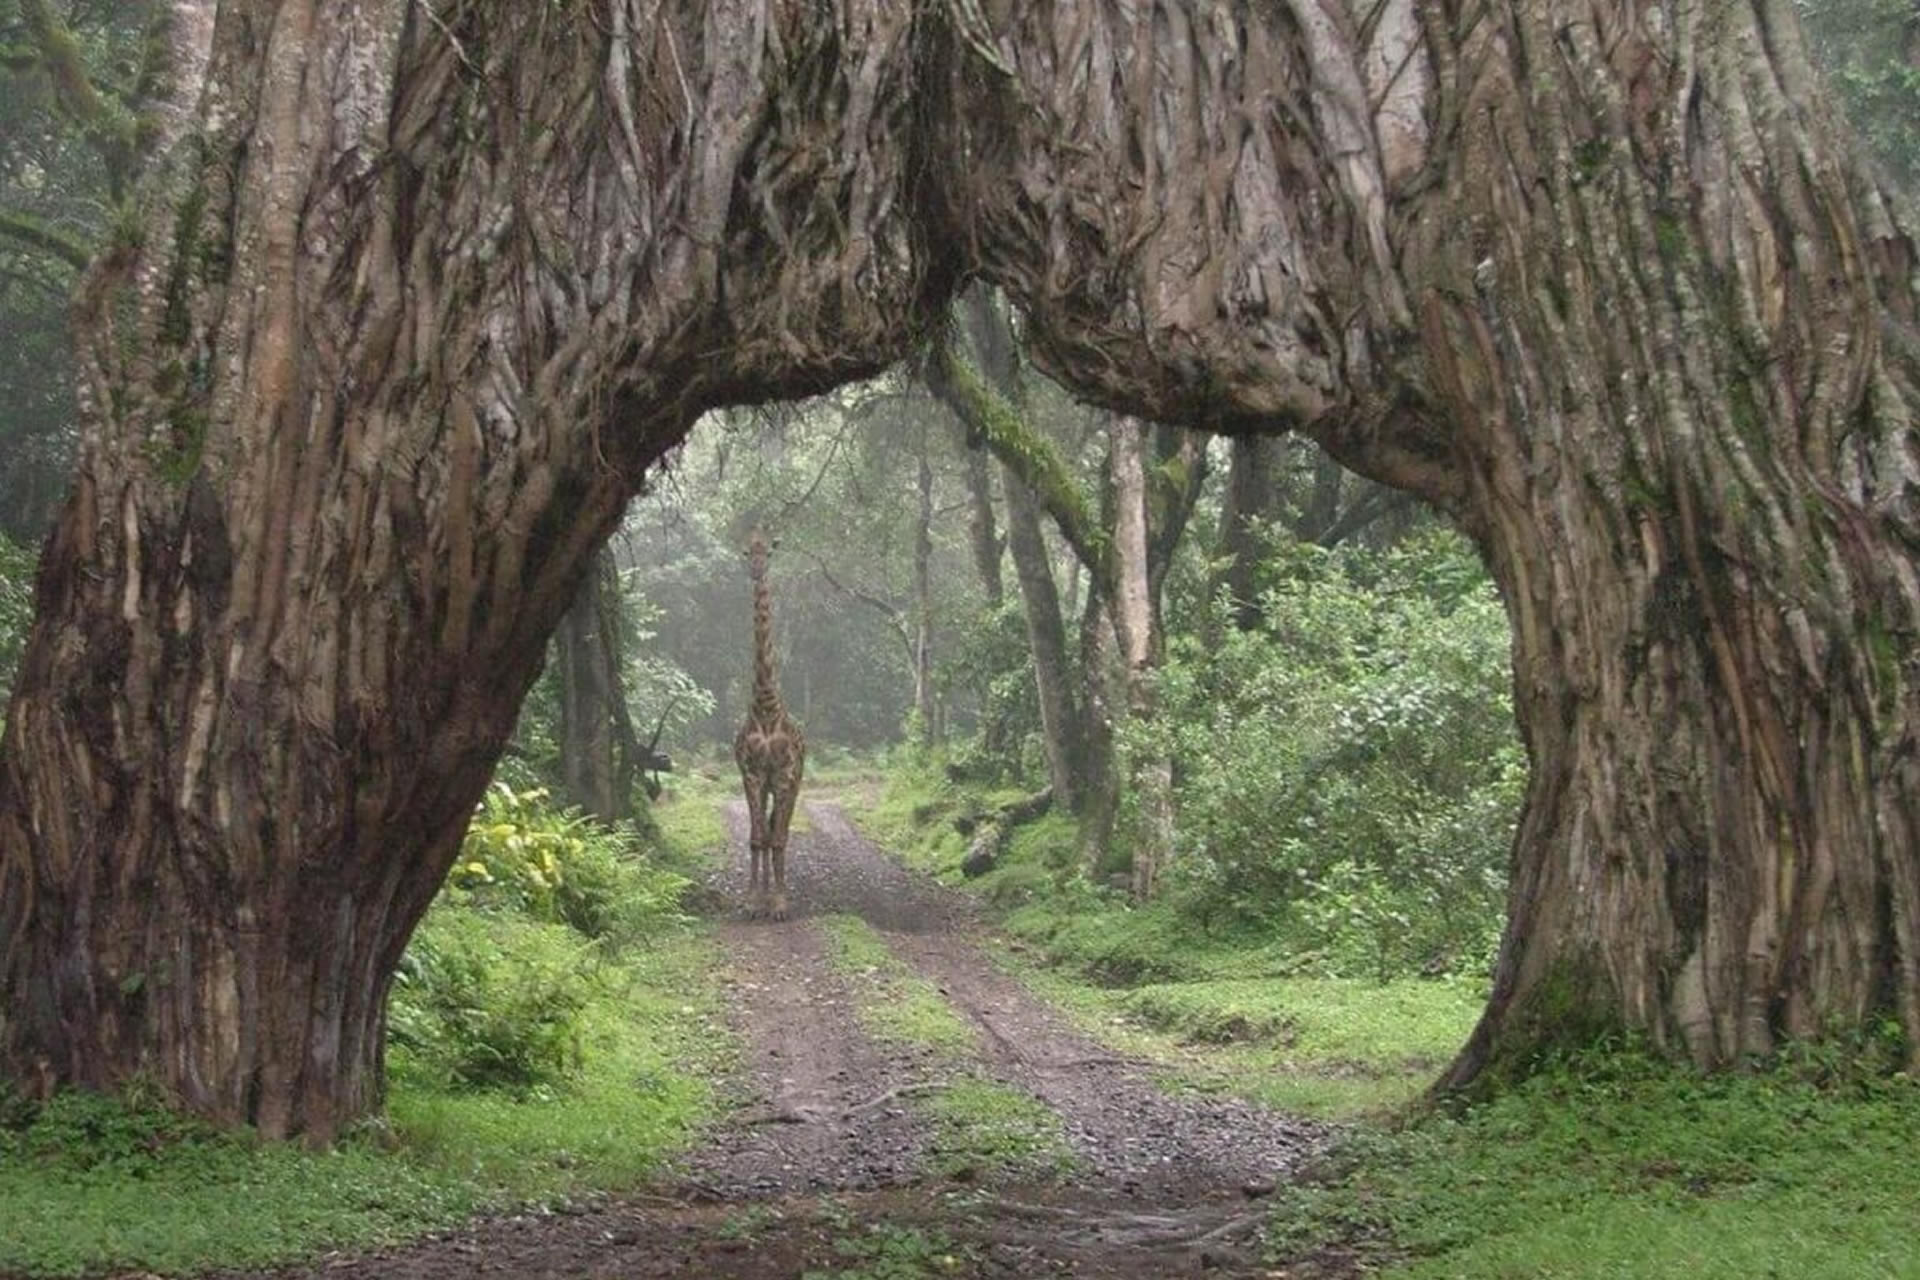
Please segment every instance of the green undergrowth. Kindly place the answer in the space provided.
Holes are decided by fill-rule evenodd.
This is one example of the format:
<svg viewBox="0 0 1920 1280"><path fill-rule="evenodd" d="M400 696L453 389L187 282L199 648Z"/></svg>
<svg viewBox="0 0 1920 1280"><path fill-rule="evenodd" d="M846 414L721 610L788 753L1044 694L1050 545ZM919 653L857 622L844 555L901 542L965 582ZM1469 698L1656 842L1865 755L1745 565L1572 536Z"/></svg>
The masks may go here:
<svg viewBox="0 0 1920 1280"><path fill-rule="evenodd" d="M968 837L956 825L956 820L980 816L1025 795L1017 789L979 790L961 786L943 778L933 767L917 767L891 772L877 793L855 793L848 801L858 807L850 811L869 837L903 857L909 864L951 883L960 879L960 865L968 850Z"/></svg>
<svg viewBox="0 0 1920 1280"><path fill-rule="evenodd" d="M1609 1054L1543 1074L1463 1114L1425 1113L1397 1131L1357 1128L1313 1179L1283 1187L1276 1199L1269 1246L1276 1261L1332 1257L1405 1277L1687 1277L1691 1280L1763 1276L1855 1278L1920 1276L1912 1232L1920 1217L1920 1185L1912 1177L1912 1153L1920 1143L1920 1086L1906 1079L1826 1074L1808 1059L1759 1074L1707 1076L1633 1056Z"/></svg>
<svg viewBox="0 0 1920 1280"><path fill-rule="evenodd" d="M666 780L662 795L649 810L662 845L673 851L680 864L691 869L706 870L719 866L727 853L728 835L720 806L739 792L736 784L717 764L693 767Z"/></svg>
<svg viewBox="0 0 1920 1280"><path fill-rule="evenodd" d="M964 1055L978 1047L973 1027L947 1003L933 984L894 957L879 934L857 916L835 915L822 918L818 924L828 944L833 963L854 985L860 1019L869 1032L881 1040L918 1047L942 1056Z"/></svg>
<svg viewBox="0 0 1920 1280"><path fill-rule="evenodd" d="M710 940L689 931L659 945L625 953L598 973L578 1024L578 1068L564 1084L518 1093L494 1089L464 1090L422 1081L416 1088L396 1063L396 1087L389 1101L390 1123L402 1150L429 1164L474 1180L496 1201L540 1201L636 1185L657 1170L663 1157L683 1147L711 1114L714 1103L707 1080L720 1074L734 1052L707 977L719 967Z"/></svg>
<svg viewBox="0 0 1920 1280"><path fill-rule="evenodd" d="M1333 1120L1388 1112L1418 1097L1466 1038L1481 1010L1481 997L1456 985L1404 979L1382 986L1349 979L1291 978L1217 979L1116 989L1090 985L1070 972L1036 963L1031 948L1002 948L997 958L1038 992L1069 1011L1089 1034L1165 1069L1170 1087L1230 1092L1286 1110Z"/></svg>
<svg viewBox="0 0 1920 1280"><path fill-rule="evenodd" d="M174 1274L211 1265L252 1266L272 1264L341 1243L371 1246L394 1241L458 1220L488 1203L483 1187L455 1171L384 1151L370 1136L362 1135L325 1154L216 1133L152 1105L67 1093L0 1137L0 1274L69 1275L130 1268Z"/></svg>

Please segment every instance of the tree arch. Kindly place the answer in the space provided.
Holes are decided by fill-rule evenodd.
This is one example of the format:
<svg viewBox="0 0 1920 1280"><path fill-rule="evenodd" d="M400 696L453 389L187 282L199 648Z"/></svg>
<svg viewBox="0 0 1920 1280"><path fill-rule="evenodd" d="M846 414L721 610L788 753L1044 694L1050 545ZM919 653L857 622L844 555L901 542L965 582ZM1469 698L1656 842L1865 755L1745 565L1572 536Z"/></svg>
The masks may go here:
<svg viewBox="0 0 1920 1280"><path fill-rule="evenodd" d="M102 1086L145 1072L209 1115L322 1138L377 1101L384 995L395 961L447 868L550 632L644 471L708 407L818 391L899 359L969 277L1001 284L1026 310L1036 354L1064 381L1121 409L1231 432L1307 431L1352 467L1442 505L1481 543L1514 617L1518 711L1534 765L1494 1001L1449 1084L1600 1027L1629 1028L1716 1065L1797 1035L1895 1013L1920 1047L1920 856L1915 853L1914 323L1911 242L1820 106L1789 8L1766 0L1694 8L1582 3L1233 5L736 0L441 0L226 0L180 0L183 84L206 86L152 193L145 225L96 264L79 302L89 431L73 495L51 540L0 765L0 1069L20 1080Z"/></svg>

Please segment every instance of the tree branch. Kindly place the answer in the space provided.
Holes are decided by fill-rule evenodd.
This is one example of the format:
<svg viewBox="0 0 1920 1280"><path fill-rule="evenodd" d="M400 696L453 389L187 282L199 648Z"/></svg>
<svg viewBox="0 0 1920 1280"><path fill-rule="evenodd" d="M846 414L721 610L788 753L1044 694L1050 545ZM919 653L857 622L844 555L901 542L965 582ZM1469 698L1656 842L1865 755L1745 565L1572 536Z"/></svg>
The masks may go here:
<svg viewBox="0 0 1920 1280"><path fill-rule="evenodd" d="M841 582L818 556L810 552L803 552L831 587L852 599L865 604L881 614L912 657L913 647L907 614L885 598Z"/></svg>
<svg viewBox="0 0 1920 1280"><path fill-rule="evenodd" d="M973 439L983 442L1014 476L1027 485L1055 523L1065 541L1087 568L1098 577L1107 552L1107 539L1080 488L1054 445L984 381L975 369L955 353L950 342L942 335L933 343L923 376L930 390L960 418Z"/></svg>

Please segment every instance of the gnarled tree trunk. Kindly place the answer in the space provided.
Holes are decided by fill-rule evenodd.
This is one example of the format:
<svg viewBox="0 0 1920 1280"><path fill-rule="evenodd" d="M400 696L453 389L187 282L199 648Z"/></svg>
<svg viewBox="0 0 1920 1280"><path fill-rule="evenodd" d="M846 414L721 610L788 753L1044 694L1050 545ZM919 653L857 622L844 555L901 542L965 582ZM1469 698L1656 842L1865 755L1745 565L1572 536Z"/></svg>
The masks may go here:
<svg viewBox="0 0 1920 1280"><path fill-rule="evenodd" d="M946 3L614 0L553 7L492 0L226 0L195 133L162 164L144 236L123 238L83 288L86 443L73 495L50 542L0 761L0 1068L16 1080L108 1086L144 1072L207 1114L324 1137L376 1098L384 989L408 933L445 871L549 634L643 471L706 407L820 390L896 360L971 273L1000 285L1025 311L1035 356L1083 393L1144 417L1238 432L1305 429L1349 466L1448 509L1484 547L1515 622L1517 708L1534 765L1493 1003L1450 1084L1599 1027L1627 1027L1712 1064L1894 1012L1920 1066L1920 790L1913 245L1834 130L1784 2L1651 7L1575 0L1442 4Z"/></svg>
<svg viewBox="0 0 1920 1280"><path fill-rule="evenodd" d="M97 263L80 300L88 432L73 495L50 542L0 765L0 1072L38 1088L150 1078L205 1115L323 1140L378 1100L386 986L412 928L443 878L552 631L645 469L706 406L813 391L895 361L950 288L919 259L908 106L914 14L895 5L848 5L858 49L813 15L736 4L531 6L474 0L230 0L219 8L198 124L163 164L147 233ZM745 209L730 194L759 174L760 195Z"/></svg>
<svg viewBox="0 0 1920 1280"><path fill-rule="evenodd" d="M1678 8L1511 0L1462 12L1399 0L1360 15L1324 5L1248 6L1220 25L1181 5L1070 23L1062 6L1024 6L994 34L1009 75L953 79L975 156L1050 156L1072 200L1048 201L1030 165L966 183L963 215L996 279L1027 311L1036 357L1082 388L1134 413L1243 431L1297 424L1357 471L1420 494L1453 514L1484 548L1514 620L1517 708L1534 769L1515 849L1511 915L1487 1017L1444 1083L1464 1086L1490 1066L1523 1067L1542 1046L1626 1028L1713 1066L1772 1049L1778 1041L1897 1015L1920 1062L1920 710L1914 653L1920 631L1913 246L1834 126L1788 6L1764 1ZM1096 100L1047 96L1048 69L1073 66Z"/></svg>

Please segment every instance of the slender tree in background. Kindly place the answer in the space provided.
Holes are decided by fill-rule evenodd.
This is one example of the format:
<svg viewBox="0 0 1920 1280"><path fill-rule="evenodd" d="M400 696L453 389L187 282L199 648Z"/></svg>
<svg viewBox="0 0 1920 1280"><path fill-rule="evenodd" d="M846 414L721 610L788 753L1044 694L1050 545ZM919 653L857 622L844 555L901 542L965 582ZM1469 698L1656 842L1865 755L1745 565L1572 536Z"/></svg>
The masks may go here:
<svg viewBox="0 0 1920 1280"><path fill-rule="evenodd" d="M1164 639L1153 600L1148 559L1148 490L1145 462L1148 425L1117 415L1110 426L1114 525L1112 537L1112 615L1124 667L1128 723L1141 740L1128 755L1128 780L1141 812L1131 856L1131 892L1139 902L1151 896L1159 870L1172 855L1174 829L1171 760L1164 747L1149 746L1156 728L1158 673L1164 657Z"/></svg>
<svg viewBox="0 0 1920 1280"><path fill-rule="evenodd" d="M1523 1068L1542 1046L1622 1027L1711 1065L1894 1013L1920 1066L1920 679L1913 241L1837 129L1789 7L1763 0L1652 10L1582 0L1499 0L1491 5L1095 4L775 3L261 0L177 1L172 70L199 108L156 172L140 234L113 245L82 286L84 443L73 492L50 540L0 759L0 1065L31 1088L152 1078L211 1116L325 1138L377 1098L384 994L402 946L446 870L549 636L644 472L708 407L805 394L888 366L931 327L969 275L992 280L1022 309L1034 358L1082 394L1150 419L1236 432L1305 431L1354 469L1442 506L1480 543L1513 616L1518 714L1534 768L1515 850L1510 921L1487 1014L1445 1083Z"/></svg>
<svg viewBox="0 0 1920 1280"><path fill-rule="evenodd" d="M976 293L970 318L982 363L1000 369L993 385L961 362L945 340L937 344L926 374L933 389L1000 460L1021 503L1046 510L1091 583L1081 618L1078 667L1085 688L1070 756L1064 745L1049 744L1049 760L1074 761L1071 798L1080 817L1081 858L1090 873L1107 857L1122 796L1122 770L1115 732L1129 716L1139 722L1134 745L1158 757L1133 759L1128 770L1144 803L1133 856L1133 887L1137 897L1147 896L1174 843L1170 761L1148 727L1154 719L1152 686L1165 649L1161 602L1165 581L1206 478L1205 451L1198 434L1108 415L1103 434L1107 453L1099 516L1056 448L1007 394L1018 395L1018 383L1004 357L1004 319L983 311ZM1051 657L1045 621L1050 570L1027 599L1037 678L1042 682L1043 720ZM1016 556L1031 555L1025 530L1019 531ZM1025 518L1010 496L1010 521Z"/></svg>
<svg viewBox="0 0 1920 1280"><path fill-rule="evenodd" d="M1079 701L1075 691L1061 604L1041 523L1041 507L1027 481L1002 459L999 464L1007 512L1008 548L1015 570L1033 665L1044 753L1055 800L1062 809L1078 813L1081 806L1082 743L1084 738ZM1022 411L1025 399L1019 373L1015 340L1002 303L988 290L975 288L964 301L966 328L984 376L1016 414ZM968 425L970 452L984 457L988 451L985 432Z"/></svg>
<svg viewBox="0 0 1920 1280"><path fill-rule="evenodd" d="M1259 521L1273 516L1278 498L1276 470L1282 446L1274 437L1244 436L1232 440L1230 463L1216 539L1214 590L1225 590L1231 603L1233 625L1244 631L1258 628L1262 614L1255 574L1260 552Z"/></svg>
<svg viewBox="0 0 1920 1280"><path fill-rule="evenodd" d="M558 664L560 702L558 731L559 763L567 802L610 824L633 816L632 793L647 751L639 744L627 701L619 576L610 549L603 548L557 629L551 660Z"/></svg>

